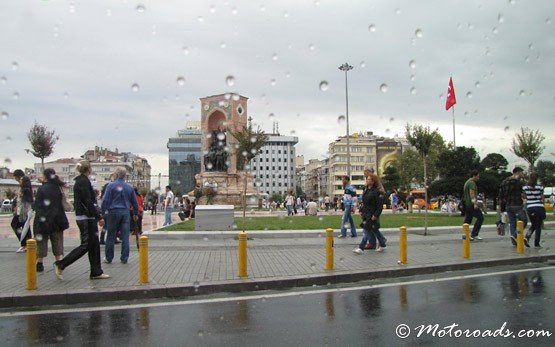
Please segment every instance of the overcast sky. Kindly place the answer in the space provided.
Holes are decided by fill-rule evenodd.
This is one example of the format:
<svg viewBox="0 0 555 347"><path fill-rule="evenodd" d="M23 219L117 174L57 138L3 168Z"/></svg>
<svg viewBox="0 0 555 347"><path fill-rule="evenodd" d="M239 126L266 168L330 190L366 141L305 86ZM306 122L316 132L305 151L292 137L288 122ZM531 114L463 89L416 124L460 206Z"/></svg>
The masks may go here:
<svg viewBox="0 0 555 347"><path fill-rule="evenodd" d="M520 161L508 150L514 134L522 126L541 130L546 137L544 159L555 160L555 1L508 0L459 1L334 1L330 0L228 1L54 1L0 1L0 161L12 169L29 166L38 161L23 150L30 147L25 134L35 121L54 129L61 137L50 160L81 155L96 144L145 156L153 167L153 174L168 172L166 142L189 120L200 120L200 97L235 91L249 98L248 114L268 132L277 120L281 134L298 136L297 153L309 158L324 158L329 143L345 132L345 124L337 119L345 113L345 79L338 66L348 61L354 68L348 73L350 126L352 132L366 130L385 136L403 135L405 124L425 124L438 129L447 141L452 141L452 113L444 109L449 76L453 76L457 100L455 108L457 145L474 146L483 158L488 152L501 152L512 164ZM232 75L232 86L225 80ZM319 88L323 80L328 88Z"/></svg>

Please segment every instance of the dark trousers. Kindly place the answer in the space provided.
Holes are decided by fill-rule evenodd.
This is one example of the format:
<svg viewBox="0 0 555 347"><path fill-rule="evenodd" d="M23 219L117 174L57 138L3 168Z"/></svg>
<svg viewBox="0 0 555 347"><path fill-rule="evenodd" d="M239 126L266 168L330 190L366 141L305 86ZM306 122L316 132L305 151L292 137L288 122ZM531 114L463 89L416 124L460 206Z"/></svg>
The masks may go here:
<svg viewBox="0 0 555 347"><path fill-rule="evenodd" d="M14 215L11 222L11 226L14 232L18 239L19 241L21 238L21 228L22 228L24 224L19 221L19 217L18 215ZM26 246L26 242L27 240L32 238L32 233L30 225L26 236L22 241L21 239L20 244L23 248L24 247Z"/></svg>
<svg viewBox="0 0 555 347"><path fill-rule="evenodd" d="M80 220L76 222L80 231L80 237L81 243L78 247L74 249L58 263L62 270L70 265L87 253L88 253L90 268L90 276L92 277L101 275L103 272L100 261L100 247L99 243L97 221L93 219L87 220Z"/></svg>
<svg viewBox="0 0 555 347"><path fill-rule="evenodd" d="M530 238L532 233L536 233L535 234L534 246L540 246L541 229L542 223L546 216L544 207L532 207L527 209L528 214L531 224L531 228L529 232L526 236Z"/></svg>
<svg viewBox="0 0 555 347"><path fill-rule="evenodd" d="M471 237L475 237L479 234L484 218L481 209L475 209L473 204L470 206L466 206L465 211L465 216L464 223L469 224L471 224L473 218L476 218L476 221L474 225L471 233Z"/></svg>
<svg viewBox="0 0 555 347"><path fill-rule="evenodd" d="M383 235L379 230L380 226L379 220L373 221L368 219L363 229L363 239L360 244L359 248L363 249L368 241L376 243L376 239L380 247L385 247L386 245L385 239Z"/></svg>

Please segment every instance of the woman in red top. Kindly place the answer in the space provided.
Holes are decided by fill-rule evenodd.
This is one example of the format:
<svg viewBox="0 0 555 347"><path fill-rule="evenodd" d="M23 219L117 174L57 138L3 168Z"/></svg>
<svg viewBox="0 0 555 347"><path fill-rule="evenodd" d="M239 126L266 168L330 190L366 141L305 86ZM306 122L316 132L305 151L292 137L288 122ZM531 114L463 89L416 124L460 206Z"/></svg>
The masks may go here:
<svg viewBox="0 0 555 347"><path fill-rule="evenodd" d="M132 234L142 235L142 223L144 211L144 198L139 192L137 187L133 187L136 195L138 206L138 219L135 223L131 223L131 230ZM130 213L133 214L132 207Z"/></svg>

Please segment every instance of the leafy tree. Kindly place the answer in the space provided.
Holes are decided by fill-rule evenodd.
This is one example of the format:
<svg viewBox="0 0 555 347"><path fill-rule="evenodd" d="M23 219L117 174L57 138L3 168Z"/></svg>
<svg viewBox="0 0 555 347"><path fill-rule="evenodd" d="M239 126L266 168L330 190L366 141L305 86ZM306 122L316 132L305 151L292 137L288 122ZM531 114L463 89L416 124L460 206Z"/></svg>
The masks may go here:
<svg viewBox="0 0 555 347"><path fill-rule="evenodd" d="M305 196L305 194L300 186L296 186L295 188L296 192L296 196Z"/></svg>
<svg viewBox="0 0 555 347"><path fill-rule="evenodd" d="M247 180L247 173L250 167L249 162L260 153L260 149L263 147L267 140L267 135L258 127L255 131L252 127L252 124L249 122L248 126L236 131L228 129L228 132L237 140L236 153L238 166L244 168L245 172L244 177L243 206L243 219L246 219L246 202ZM240 162L243 165L239 165Z"/></svg>
<svg viewBox="0 0 555 347"><path fill-rule="evenodd" d="M443 139L439 133L436 130L432 131L429 127L425 127L421 125L412 125L407 124L406 129L406 137L411 146L413 146L419 154L422 160L423 166L423 178L425 197L426 202L428 201L428 195L427 191L428 181L428 165L427 161L434 144L437 143L443 143ZM428 206L426 203L425 209L425 228L424 235L427 235L428 217Z"/></svg>
<svg viewBox="0 0 555 347"><path fill-rule="evenodd" d="M37 124L39 123L35 123L31 128L27 135L30 142L32 148L31 150L27 149L26 151L36 157L41 159L41 163L42 171L44 171L44 158L49 157L53 153L53 149L55 144L59 138L59 136L55 135L55 131L50 131L46 126Z"/></svg>
<svg viewBox="0 0 555 347"><path fill-rule="evenodd" d="M499 190L501 184L504 179L511 175L511 173L504 171L499 172L499 171L488 170L480 173L480 178L477 182L478 193L479 192L483 193L486 199L494 200L493 207L495 211L497 204L497 198Z"/></svg>
<svg viewBox="0 0 555 347"><path fill-rule="evenodd" d="M468 178L463 176L458 176L456 177L448 177L439 179L431 183L429 187L428 193L432 196L439 196L447 194L455 196L460 197L463 190L464 184Z"/></svg>
<svg viewBox="0 0 555 347"><path fill-rule="evenodd" d="M276 203L278 202L282 202L283 200L283 195L281 193L277 192L276 192L272 194L270 199L272 200L270 201L275 201Z"/></svg>
<svg viewBox="0 0 555 347"><path fill-rule="evenodd" d="M538 160L536 167L536 172L541 183L543 185L546 187L551 187L555 186L555 162L551 161L543 160Z"/></svg>
<svg viewBox="0 0 555 347"><path fill-rule="evenodd" d="M443 178L462 177L467 178L471 170L480 170L480 159L478 154L474 148L461 146L462 147L450 148L444 151L439 155L438 168L439 175Z"/></svg>
<svg viewBox="0 0 555 347"><path fill-rule="evenodd" d="M382 182L384 186L384 188L388 191L390 191L398 188L400 184L400 176L398 170L394 165L390 165L384 170L384 174L382 177Z"/></svg>
<svg viewBox="0 0 555 347"><path fill-rule="evenodd" d="M501 169L506 169L508 165L508 162L506 158L502 155L498 153L488 153L481 162L482 167L487 170L493 170L497 171Z"/></svg>
<svg viewBox="0 0 555 347"><path fill-rule="evenodd" d="M511 149L514 154L519 157L525 160L529 165L529 170L530 172L534 171L534 164L543 152L546 146L542 146L542 143L545 139L544 135L538 130L533 130L526 128L521 127L520 132L516 134L512 141Z"/></svg>

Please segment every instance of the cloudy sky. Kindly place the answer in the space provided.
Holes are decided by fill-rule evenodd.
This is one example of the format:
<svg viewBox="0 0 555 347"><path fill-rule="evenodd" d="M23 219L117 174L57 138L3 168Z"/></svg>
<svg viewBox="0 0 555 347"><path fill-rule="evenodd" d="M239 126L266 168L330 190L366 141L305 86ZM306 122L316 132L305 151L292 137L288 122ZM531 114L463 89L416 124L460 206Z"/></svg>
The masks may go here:
<svg viewBox="0 0 555 347"><path fill-rule="evenodd" d="M365 130L387 136L402 135L407 122L437 127L446 140L452 141L452 114L444 109L448 78L453 75L457 99L455 108L457 145L474 146L482 157L491 152L500 152L513 163L519 162L509 151L510 141L521 126L539 129L546 135L544 159L555 160L555 3L551 1L496 0L468 1L395 1L269 0L215 1L20 0L0 2L0 163L13 169L31 165L37 160L23 151L29 147L26 133L35 121L54 129L61 136L52 158L77 157L96 144L144 155L151 163L154 174L167 172L167 140L189 120L200 120L200 97L229 92L249 97L248 114L268 132L276 120L282 134L299 136L297 153L309 158L323 158L329 143L345 132L345 124L337 120L345 113L345 79L338 66L348 61L354 68L349 74L349 108L351 132Z"/></svg>

